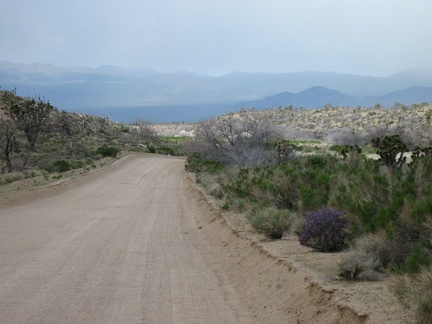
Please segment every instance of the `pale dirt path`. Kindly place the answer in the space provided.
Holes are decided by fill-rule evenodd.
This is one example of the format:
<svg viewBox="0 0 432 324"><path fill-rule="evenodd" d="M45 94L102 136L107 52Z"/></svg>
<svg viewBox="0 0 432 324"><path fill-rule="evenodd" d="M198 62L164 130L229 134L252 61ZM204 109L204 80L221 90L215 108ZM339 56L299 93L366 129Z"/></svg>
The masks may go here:
<svg viewBox="0 0 432 324"><path fill-rule="evenodd" d="M35 200L25 201L18 200L12 206L0 208L0 323L249 323L253 323L253 319L246 310L230 285L201 229L197 225L195 219L200 211L198 203L184 194L187 188L183 160L171 158L146 156L131 158L96 175L84 177L85 181L66 188L58 185L57 194Z"/></svg>

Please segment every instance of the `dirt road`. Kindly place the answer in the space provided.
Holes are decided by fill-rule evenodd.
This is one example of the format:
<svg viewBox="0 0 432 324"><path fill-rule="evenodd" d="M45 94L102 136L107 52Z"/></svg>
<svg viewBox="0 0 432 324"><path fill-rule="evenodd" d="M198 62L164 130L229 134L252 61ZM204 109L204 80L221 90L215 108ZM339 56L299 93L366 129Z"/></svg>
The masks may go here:
<svg viewBox="0 0 432 324"><path fill-rule="evenodd" d="M57 186L38 200L20 201L9 207L0 207L0 323L254 323L253 319L240 301L213 255L213 250L206 240L195 219L200 211L197 202L185 195L186 185L183 159L145 156L130 158L95 175L85 177L72 186Z"/></svg>

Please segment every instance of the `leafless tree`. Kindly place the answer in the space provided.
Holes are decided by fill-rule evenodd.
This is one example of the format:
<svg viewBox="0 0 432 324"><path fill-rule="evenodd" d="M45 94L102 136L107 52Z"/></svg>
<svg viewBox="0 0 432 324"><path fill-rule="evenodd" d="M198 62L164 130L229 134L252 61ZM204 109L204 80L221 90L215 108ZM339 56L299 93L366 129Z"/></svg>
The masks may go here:
<svg viewBox="0 0 432 324"><path fill-rule="evenodd" d="M345 128L339 129L333 129L328 131L324 137L325 141L331 143L335 144L356 145L360 146L368 142L366 135L360 132Z"/></svg>
<svg viewBox="0 0 432 324"><path fill-rule="evenodd" d="M135 126L137 126L137 135L139 139L144 141L149 142L157 140L158 138L157 134L155 130L152 126L150 122L143 120L140 119L135 122Z"/></svg>
<svg viewBox="0 0 432 324"><path fill-rule="evenodd" d="M8 112L10 117L15 123L20 130L24 132L29 144L29 150L34 152L36 145L37 139L41 130L54 107L51 104L40 97L36 98L27 98L21 99L16 97L14 93L8 91L4 93L3 98L5 103L5 107Z"/></svg>
<svg viewBox="0 0 432 324"><path fill-rule="evenodd" d="M280 133L275 125L268 120L256 118L259 115L252 113L245 113L237 115L232 114L218 118L213 119L202 123L197 134L197 138L202 140L209 146L206 155L216 160L229 164L233 164L243 166L255 166L273 163L275 158L275 141L281 138Z"/></svg>

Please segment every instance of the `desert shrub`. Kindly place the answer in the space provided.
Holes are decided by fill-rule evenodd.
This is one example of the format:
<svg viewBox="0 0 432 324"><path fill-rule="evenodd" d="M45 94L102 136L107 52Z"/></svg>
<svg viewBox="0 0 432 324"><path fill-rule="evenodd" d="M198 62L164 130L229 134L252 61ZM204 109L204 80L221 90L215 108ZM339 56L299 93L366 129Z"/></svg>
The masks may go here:
<svg viewBox="0 0 432 324"><path fill-rule="evenodd" d="M231 174L229 181L224 185L224 189L229 196L235 198L239 198L249 203L262 207L274 206L280 209L292 209L292 204L291 197L296 194L296 189L294 185L295 191L285 190L287 186L291 187L290 180L280 172L280 168L270 167L265 168L256 168L252 169L248 168L239 168L235 174Z"/></svg>
<svg viewBox="0 0 432 324"><path fill-rule="evenodd" d="M72 168L71 164L67 161L63 160L58 160L53 163L52 168L50 171L64 172L68 171Z"/></svg>
<svg viewBox="0 0 432 324"><path fill-rule="evenodd" d="M65 172L74 169L76 169L84 167L84 162L82 161L74 161L60 160L56 160L56 161L50 164L45 167L45 171L52 172Z"/></svg>
<svg viewBox="0 0 432 324"><path fill-rule="evenodd" d="M415 275L408 275L398 276L394 278L391 287L394 292L402 304L413 311L415 319L417 323L426 324L432 323L432 268L428 267L423 267L420 273Z"/></svg>
<svg viewBox="0 0 432 324"><path fill-rule="evenodd" d="M226 115L222 118L217 118L201 123L197 131L197 142L202 142L205 144L201 148L206 150L200 151L205 156L229 165L236 165L242 167L251 167L268 165L276 163L275 155L276 149L273 144L282 137L278 127L272 123L269 119L262 116L259 119L256 112L249 112L243 111L241 115L233 114Z"/></svg>
<svg viewBox="0 0 432 324"><path fill-rule="evenodd" d="M347 211L357 219L360 226L352 228L354 235L358 236L365 232L374 232L385 227L397 218L396 206L392 204L391 193L391 183L386 175L380 173L379 166L375 161L365 160L360 162L359 167L352 167L346 163L343 164L338 168L334 177L334 184L329 199L329 205L338 209Z"/></svg>
<svg viewBox="0 0 432 324"><path fill-rule="evenodd" d="M156 148L153 146L149 146L148 148L149 152L154 154L155 152L156 154Z"/></svg>
<svg viewBox="0 0 432 324"><path fill-rule="evenodd" d="M168 146L161 146L156 149L156 151L157 153L167 155L175 155L173 148L172 148Z"/></svg>
<svg viewBox="0 0 432 324"><path fill-rule="evenodd" d="M310 155L312 156L307 156L306 161L306 165L313 168L322 168L326 165L327 161L325 157L326 156L316 155Z"/></svg>
<svg viewBox="0 0 432 324"><path fill-rule="evenodd" d="M316 250L323 252L341 251L343 249L347 246L348 236L347 230L349 225L349 221L344 216L346 213L329 208L322 208L322 209L310 212L306 214L306 220L299 234L299 240L301 245L309 246Z"/></svg>
<svg viewBox="0 0 432 324"><path fill-rule="evenodd" d="M203 172L215 173L224 169L224 165L221 162L209 159L198 153L193 153L187 157L187 159L185 167L187 171L198 173Z"/></svg>
<svg viewBox="0 0 432 324"><path fill-rule="evenodd" d="M22 172L12 172L7 174L1 175L0 180L0 185L4 185L12 183L16 181L19 181L26 178Z"/></svg>
<svg viewBox="0 0 432 324"><path fill-rule="evenodd" d="M338 264L339 270L338 274L338 278L349 281L354 280L365 280L372 281L377 280L381 277L379 272L377 272L377 268L379 268L380 261L372 254L368 254L364 251L360 250L350 250L347 254L343 256Z"/></svg>
<svg viewBox="0 0 432 324"><path fill-rule="evenodd" d="M306 170L300 173L300 184L298 190L300 197L300 202L301 210L308 211L315 210L323 206L327 205L328 201L331 177L329 173L325 170L318 168L314 167Z"/></svg>
<svg viewBox="0 0 432 324"><path fill-rule="evenodd" d="M432 323L432 273L430 268L425 268L420 274L418 278L417 289L420 290L416 297L417 303L416 312L416 316L419 323Z"/></svg>
<svg viewBox="0 0 432 324"><path fill-rule="evenodd" d="M224 193L220 183L219 182L214 174L205 173L201 173L196 176L196 182L201 184L206 194L213 196L219 199L221 199L224 197Z"/></svg>
<svg viewBox="0 0 432 324"><path fill-rule="evenodd" d="M235 199L231 201L231 208L240 212L243 212L247 207L246 201L243 199Z"/></svg>
<svg viewBox="0 0 432 324"><path fill-rule="evenodd" d="M77 161L69 161L71 168L72 169L76 169L83 168L85 164L83 161L79 161L79 160Z"/></svg>
<svg viewBox="0 0 432 324"><path fill-rule="evenodd" d="M381 278L381 273L390 262L391 247L383 234L378 233L376 234L367 234L360 237L355 240L353 245L348 253L342 257L338 265L339 267L338 277L344 280L377 280Z"/></svg>
<svg viewBox="0 0 432 324"><path fill-rule="evenodd" d="M340 153L346 148L346 145L336 144L334 144L329 147L330 152L331 151L334 151Z"/></svg>
<svg viewBox="0 0 432 324"><path fill-rule="evenodd" d="M289 231L290 233L298 236L306 220L303 214L297 213L296 214L295 212L291 214L290 225Z"/></svg>
<svg viewBox="0 0 432 324"><path fill-rule="evenodd" d="M290 215L288 210L283 210L272 207L268 207L255 212L250 217L251 226L259 232L263 233L267 237L273 239L280 239L283 235L290 225Z"/></svg>
<svg viewBox="0 0 432 324"><path fill-rule="evenodd" d="M409 253L406 258L402 270L407 273L418 273L422 267L431 265L431 259L428 251L425 245L421 242L418 243L411 246Z"/></svg>
<svg viewBox="0 0 432 324"><path fill-rule="evenodd" d="M398 220L393 226L393 230L388 233L388 243L390 246L390 266L392 270L396 272L415 273L419 272L423 266L428 266L432 264L432 243L431 239L432 230L429 225L431 221L430 215L428 220L419 224L414 217L414 220L412 217L412 212L409 206L405 205L403 210L400 212Z"/></svg>
<svg viewBox="0 0 432 324"><path fill-rule="evenodd" d="M118 148L114 147L109 147L106 145L102 145L104 146L99 147L96 152L104 157L116 157L120 151Z"/></svg>

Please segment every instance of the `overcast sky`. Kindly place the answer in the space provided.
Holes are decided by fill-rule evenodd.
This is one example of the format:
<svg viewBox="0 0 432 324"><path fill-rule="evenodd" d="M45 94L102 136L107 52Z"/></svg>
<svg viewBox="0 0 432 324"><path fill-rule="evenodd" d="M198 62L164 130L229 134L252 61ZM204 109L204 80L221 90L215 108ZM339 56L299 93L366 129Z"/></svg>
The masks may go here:
<svg viewBox="0 0 432 324"><path fill-rule="evenodd" d="M20 63L49 63L59 66L79 66L96 67L102 65L117 65L127 67L148 67L163 72L182 70L213 75L221 75L235 71L248 72L274 72L329 71L380 76L389 75L411 67L432 66L432 0L0 0L0 59Z"/></svg>

